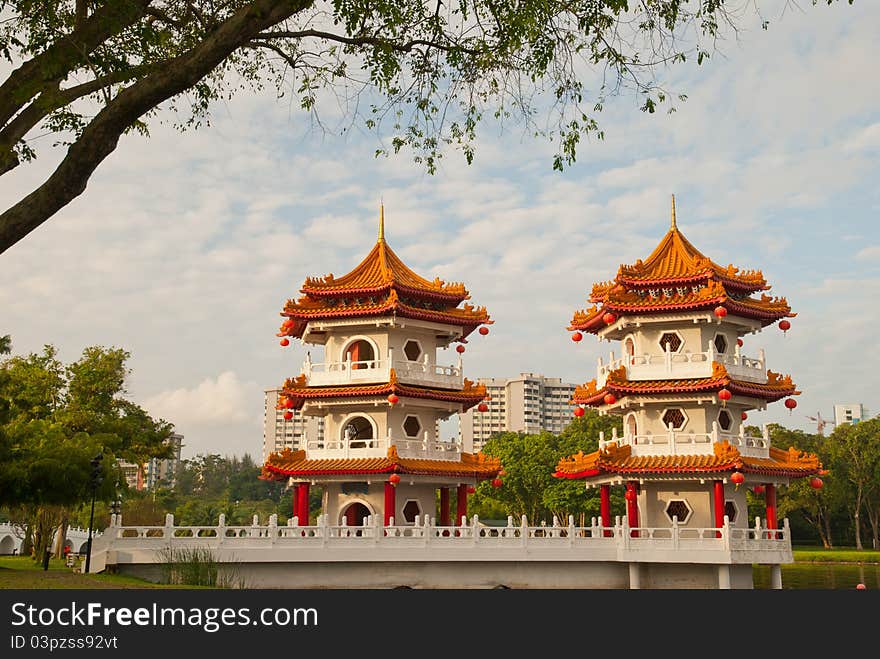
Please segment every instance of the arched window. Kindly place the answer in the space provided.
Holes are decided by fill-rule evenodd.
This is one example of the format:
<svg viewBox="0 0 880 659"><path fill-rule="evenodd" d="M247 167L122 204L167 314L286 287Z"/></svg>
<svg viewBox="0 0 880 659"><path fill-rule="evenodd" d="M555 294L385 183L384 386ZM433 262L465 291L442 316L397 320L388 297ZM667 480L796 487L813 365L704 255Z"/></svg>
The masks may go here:
<svg viewBox="0 0 880 659"><path fill-rule="evenodd" d="M635 350L635 346L632 337L627 337L624 342L623 346L624 350L624 354L628 359L628 365L632 365L634 362Z"/></svg>
<svg viewBox="0 0 880 659"><path fill-rule="evenodd" d="M629 414L626 418L626 426L627 434L633 437L637 436L637 422L635 414Z"/></svg>
<svg viewBox="0 0 880 659"><path fill-rule="evenodd" d="M374 349L370 342L362 339L354 342L347 347L344 356L344 361L351 361L353 370L369 368L373 365L364 362L373 362L376 358Z"/></svg>
<svg viewBox="0 0 880 659"><path fill-rule="evenodd" d="M373 427L369 419L363 416L357 416L348 420L343 427L342 432L342 438L349 448L366 448L371 440L374 438L373 431Z"/></svg>

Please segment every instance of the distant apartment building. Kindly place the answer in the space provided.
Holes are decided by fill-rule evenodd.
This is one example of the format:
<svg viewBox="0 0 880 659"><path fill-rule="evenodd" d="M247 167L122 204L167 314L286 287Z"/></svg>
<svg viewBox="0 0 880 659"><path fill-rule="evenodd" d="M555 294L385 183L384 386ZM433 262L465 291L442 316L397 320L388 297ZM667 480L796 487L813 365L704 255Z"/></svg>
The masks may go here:
<svg viewBox="0 0 880 659"><path fill-rule="evenodd" d="M577 385L563 382L560 378L549 378L533 373L521 373L519 377L506 379L500 378L480 378L477 382L485 384L490 400L486 401L489 410L481 413L475 407L460 416L460 433L465 447L472 441L474 451L480 450L486 441L495 433L509 431L532 434L544 431L559 433L572 421L572 407L569 402Z"/></svg>
<svg viewBox="0 0 880 659"><path fill-rule="evenodd" d="M845 423L853 424L870 419L867 409L860 403L843 403L834 405L834 417L835 427Z"/></svg>
<svg viewBox="0 0 880 659"><path fill-rule="evenodd" d="M164 442L172 446L172 456L168 458L152 458L140 466L120 459L116 462L129 489L141 491L146 489L151 490L159 486L173 488L176 483L176 475L181 456L183 435L173 432Z"/></svg>
<svg viewBox="0 0 880 659"><path fill-rule="evenodd" d="M264 421L262 459L264 463L271 453L288 448L292 450L304 449L308 441L323 442L324 436L323 418L312 416L303 416L299 410L291 410L293 417L289 420L284 420L284 410L276 409L277 400L281 390L276 388L265 390L264 407Z"/></svg>
<svg viewBox="0 0 880 659"><path fill-rule="evenodd" d="M147 489L152 490L159 486L173 488L176 484L176 473L180 463L183 435L173 432L164 442L172 446L172 455L169 459L152 458L145 464L145 484Z"/></svg>

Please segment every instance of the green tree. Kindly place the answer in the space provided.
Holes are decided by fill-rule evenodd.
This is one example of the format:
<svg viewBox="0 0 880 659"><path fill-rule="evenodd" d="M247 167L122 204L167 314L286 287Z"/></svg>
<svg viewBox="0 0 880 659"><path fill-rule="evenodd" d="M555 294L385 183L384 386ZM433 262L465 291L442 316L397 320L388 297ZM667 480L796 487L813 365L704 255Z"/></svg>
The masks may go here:
<svg viewBox="0 0 880 659"><path fill-rule="evenodd" d="M576 419L559 435L546 432L536 435L509 432L496 435L486 443L482 452L500 458L505 473L501 488L493 488L490 483L480 483L471 507L475 512L488 509L496 512L499 508L518 519L524 514L532 524L541 521L551 522L553 516L558 517L561 523L565 523L569 514L577 516L581 525L587 516L599 515L598 495L593 491L586 491L583 481L553 477L559 461L580 451L587 453L597 450L600 430L610 437L611 429L620 422L616 417L600 416L590 409L583 417ZM622 498L614 503L619 508Z"/></svg>
<svg viewBox="0 0 880 659"><path fill-rule="evenodd" d="M861 512L867 511L873 534L873 546L877 548L877 510L872 504L877 502L880 470L880 419L876 418L855 424L842 424L836 427L828 440L831 454L835 457L834 470L836 477L847 480L851 487L850 509L853 522L856 549L863 549Z"/></svg>
<svg viewBox="0 0 880 659"><path fill-rule="evenodd" d="M354 124L371 129L389 126L392 140L377 153L412 148L415 159L433 172L445 145L456 145L470 163L480 122L521 120L532 134L548 137L557 147L553 168L573 162L581 138L602 135L596 120L606 98L627 88L643 111L652 113L672 98L652 76L657 66L692 61L703 64L718 37L745 17L726 0L648 0L636 3L623 0L477 0L453 3L399 0L1 0L0 49L13 67L0 89L0 175L35 157L36 136L54 132L69 149L48 179L0 215L0 254L25 236L83 192L92 173L115 148L121 135L133 129L147 133L147 122L162 106L185 109L179 128L200 127L209 121L211 106L240 90L274 86L283 94L291 93L320 126L319 97L336 95L347 114L346 130Z"/></svg>
<svg viewBox="0 0 880 659"><path fill-rule="evenodd" d="M41 557L56 528L61 527L63 536L70 513L92 499L91 460L98 453L106 455L102 465L102 483L96 494L99 499L109 499L115 495L115 457L138 459L151 455L164 456L168 450L163 441L172 428L169 423L154 420L136 405L123 398L127 353L115 349L87 348L79 360L65 367L57 358L54 347L46 345L41 353L11 357L0 363L0 504L18 509L24 516L23 522L33 540L35 556Z"/></svg>

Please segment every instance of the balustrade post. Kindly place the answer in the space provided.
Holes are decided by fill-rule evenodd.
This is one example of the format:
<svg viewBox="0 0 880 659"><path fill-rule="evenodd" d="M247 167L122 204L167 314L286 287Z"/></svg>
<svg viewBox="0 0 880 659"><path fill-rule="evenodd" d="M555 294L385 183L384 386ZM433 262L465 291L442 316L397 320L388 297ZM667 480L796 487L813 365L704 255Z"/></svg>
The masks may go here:
<svg viewBox="0 0 880 659"><path fill-rule="evenodd" d="M663 345L664 345L664 360L665 370L666 374L671 374L671 350L670 341L666 341Z"/></svg>
<svg viewBox="0 0 880 659"><path fill-rule="evenodd" d="M568 515L568 532L569 546L573 545L573 543L575 532L575 520L574 515Z"/></svg>
<svg viewBox="0 0 880 659"><path fill-rule="evenodd" d="M719 425L716 419L712 423L712 428L711 435L713 443L718 442L719 440Z"/></svg>
<svg viewBox="0 0 880 659"><path fill-rule="evenodd" d="M225 514L221 513L218 518L217 532L218 544L222 544L225 540L226 526L226 518Z"/></svg>
<svg viewBox="0 0 880 659"><path fill-rule="evenodd" d="M723 520L722 535L723 541L723 545L724 549L728 551L730 550L731 530L730 521L728 515L725 514Z"/></svg>
<svg viewBox="0 0 880 659"><path fill-rule="evenodd" d="M521 542L523 546L527 546L528 530L528 521L526 515L521 515Z"/></svg>
<svg viewBox="0 0 880 659"><path fill-rule="evenodd" d="M618 438L617 431L617 427L615 426L613 427L612 428L612 440L613 442L617 442Z"/></svg>
<svg viewBox="0 0 880 659"><path fill-rule="evenodd" d="M761 519L758 515L755 518L755 528L754 526L755 539L757 540L761 539Z"/></svg>
<svg viewBox="0 0 880 659"><path fill-rule="evenodd" d="M765 352L763 348L760 348L758 352L758 357L761 364L761 367L762 371L766 370L766 365Z"/></svg>
<svg viewBox="0 0 880 659"><path fill-rule="evenodd" d="M672 520L672 543L673 549L678 549L680 541L680 530L679 523L677 515L673 515Z"/></svg>
<svg viewBox="0 0 880 659"><path fill-rule="evenodd" d="M174 538L174 514L168 513L165 517L165 521L164 534L163 536L166 540Z"/></svg>
<svg viewBox="0 0 880 659"><path fill-rule="evenodd" d="M669 423L667 427L668 437L668 441L670 449L671 454L675 455L676 453L675 434L672 423Z"/></svg>
<svg viewBox="0 0 880 659"><path fill-rule="evenodd" d="M714 361L716 356L715 352L715 348L714 341L710 340L708 346L707 354L707 358L710 364Z"/></svg>

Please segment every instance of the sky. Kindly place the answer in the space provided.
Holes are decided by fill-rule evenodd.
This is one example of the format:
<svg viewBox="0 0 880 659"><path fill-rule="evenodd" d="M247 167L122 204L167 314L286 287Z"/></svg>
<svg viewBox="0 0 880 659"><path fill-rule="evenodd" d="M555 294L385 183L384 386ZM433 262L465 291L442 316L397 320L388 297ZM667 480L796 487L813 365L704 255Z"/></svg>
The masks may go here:
<svg viewBox="0 0 880 659"><path fill-rule="evenodd" d="M739 34L718 44L719 51L703 67L690 63L657 72L667 87L688 97L673 113L642 114L632 94L610 100L598 117L606 139L581 142L577 162L562 173L551 170L553 147L512 126L483 125L472 166L451 152L432 176L406 154L376 158L377 135L357 130L343 136L316 131L301 111L273 93L241 95L214 109L212 126L186 134L154 122L149 139L129 134L93 175L85 193L0 257L0 334L12 334L14 354L26 354L53 343L64 361L74 361L88 345L123 347L131 353L127 396L184 434L183 458L206 453L261 455L264 391L299 373L307 349L320 362L320 349L295 343L282 349L275 335L284 301L295 296L306 277L348 273L375 243L380 201L384 203L387 242L419 275L466 283L474 304L485 305L494 321L488 336L473 335L463 356L466 377L510 377L528 371L578 384L594 379L596 358L620 347L588 337L575 345L566 329L574 311L585 308L592 283L613 278L619 265L647 257L669 228L670 196L675 193L678 227L702 252L720 264L762 270L774 295L786 297L796 315L786 335L773 325L746 340L746 354L765 348L769 369L791 375L802 393L792 413L779 402L750 415L750 423L775 423L814 432L816 412L833 419L833 404L858 401L877 414L880 371L876 350L880 292L880 82L878 78L880 3L796 6L776 1L763 11L769 30L751 13ZM62 154L58 149L0 179L0 201L5 209L43 180ZM458 355L450 349L438 361L453 364Z"/></svg>

